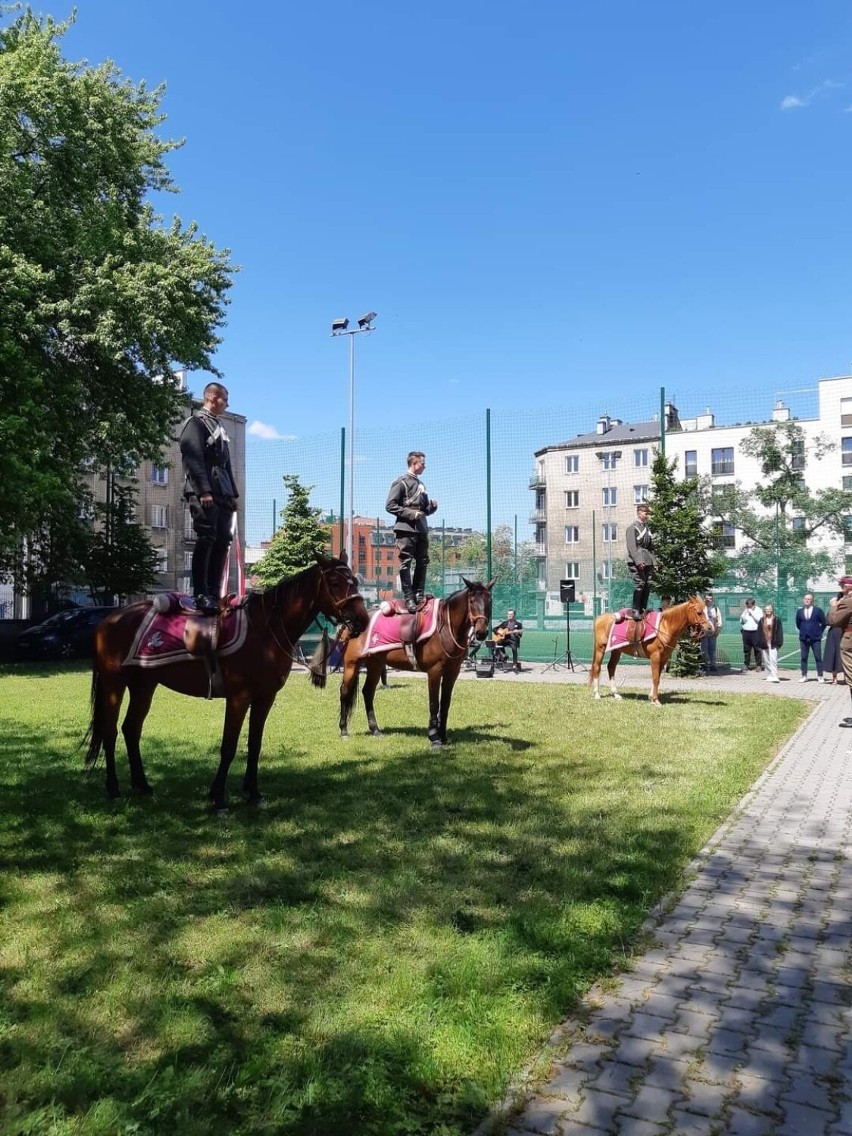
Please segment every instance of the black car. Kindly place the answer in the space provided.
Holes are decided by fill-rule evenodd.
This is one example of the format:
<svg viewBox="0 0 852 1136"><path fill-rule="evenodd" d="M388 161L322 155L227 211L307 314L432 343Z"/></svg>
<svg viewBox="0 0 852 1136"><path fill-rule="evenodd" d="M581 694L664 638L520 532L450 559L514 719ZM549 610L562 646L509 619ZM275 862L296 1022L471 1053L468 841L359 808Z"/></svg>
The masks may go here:
<svg viewBox="0 0 852 1136"><path fill-rule="evenodd" d="M111 606L70 609L56 614L40 624L26 630L18 637L17 646L18 658L26 660L59 660L92 657L95 628L105 616L117 609Z"/></svg>

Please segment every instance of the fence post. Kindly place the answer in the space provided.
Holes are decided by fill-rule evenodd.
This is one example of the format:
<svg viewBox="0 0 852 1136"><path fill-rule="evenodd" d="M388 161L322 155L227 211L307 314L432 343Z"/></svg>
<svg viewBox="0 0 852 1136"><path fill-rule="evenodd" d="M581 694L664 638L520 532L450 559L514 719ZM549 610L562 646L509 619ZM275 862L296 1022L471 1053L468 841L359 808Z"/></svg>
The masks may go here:
<svg viewBox="0 0 852 1136"><path fill-rule="evenodd" d="M486 408L486 522L487 526L486 539L486 580L492 579L492 536L491 531L492 519L491 510L492 506L491 495L491 425L490 408Z"/></svg>

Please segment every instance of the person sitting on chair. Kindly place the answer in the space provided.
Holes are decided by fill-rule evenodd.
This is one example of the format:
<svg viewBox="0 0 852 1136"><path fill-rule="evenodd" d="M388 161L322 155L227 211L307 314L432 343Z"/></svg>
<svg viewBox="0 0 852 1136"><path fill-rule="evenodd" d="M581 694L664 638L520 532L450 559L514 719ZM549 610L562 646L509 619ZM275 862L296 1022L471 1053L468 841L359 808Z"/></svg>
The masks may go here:
<svg viewBox="0 0 852 1136"><path fill-rule="evenodd" d="M494 628L494 639L498 646L510 651L512 655L513 665L513 670L519 673L521 669L518 658L519 645L523 629L522 623L516 619L514 609L508 609L507 618Z"/></svg>

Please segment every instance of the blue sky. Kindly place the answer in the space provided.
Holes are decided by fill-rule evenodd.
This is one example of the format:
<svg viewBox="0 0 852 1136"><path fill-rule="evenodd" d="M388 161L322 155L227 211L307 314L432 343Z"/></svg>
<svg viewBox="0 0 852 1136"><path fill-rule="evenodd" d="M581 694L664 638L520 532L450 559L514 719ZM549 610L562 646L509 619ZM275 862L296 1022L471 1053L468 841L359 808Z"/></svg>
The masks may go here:
<svg viewBox="0 0 852 1136"><path fill-rule="evenodd" d="M327 337L331 318L377 311L376 334L357 343L357 423L379 425L393 400L423 418L478 410L569 403L664 385L678 391L759 385L800 386L851 368L849 212L852 168L852 11L846 3L601 4L460 2L295 5L188 0L77 0L77 24L67 39L67 54L95 62L109 56L132 78L167 84L165 130L188 141L170 163L183 194L165 203L232 252L241 267L218 360L232 389L232 406L283 435L313 433L346 424L348 391L346 346Z"/></svg>
<svg viewBox="0 0 852 1136"><path fill-rule="evenodd" d="M67 55L96 62L110 56L134 80L167 84L164 131L187 140L170 164L182 194L165 202L168 211L193 220L240 265L218 360L231 390L231 403L260 433L301 438L336 431L348 421L348 343L329 338L331 318L378 311L375 335L357 337L356 431L365 439L391 421L415 423L535 407L588 407L585 430L603 410L618 414L665 385L685 414L749 390L785 391L852 370L849 220L852 183L852 8L836 0L807 5L781 0L706 5L542 2L520 6L496 0L311 5L211 0L77 0L77 23L66 39ZM271 440L262 514L279 491L282 444ZM525 455L566 435L556 423L522 448ZM430 462L430 482L444 476L443 501L455 491L443 462ZM356 511L378 509L377 490ZM323 487L321 504L335 506L333 490ZM394 450L407 451L403 432L394 434Z"/></svg>

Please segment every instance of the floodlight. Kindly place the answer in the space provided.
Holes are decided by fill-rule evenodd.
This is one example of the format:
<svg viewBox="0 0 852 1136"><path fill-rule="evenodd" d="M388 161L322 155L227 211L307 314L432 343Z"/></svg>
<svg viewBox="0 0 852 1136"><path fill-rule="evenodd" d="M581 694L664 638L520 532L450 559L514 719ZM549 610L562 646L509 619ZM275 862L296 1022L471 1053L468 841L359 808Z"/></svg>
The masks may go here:
<svg viewBox="0 0 852 1136"><path fill-rule="evenodd" d="M367 330L372 322L377 316L377 312L370 312L359 318L357 322L360 330Z"/></svg>
<svg viewBox="0 0 852 1136"><path fill-rule="evenodd" d="M350 321L346 318L337 318L332 321L332 334L345 332L348 327Z"/></svg>

